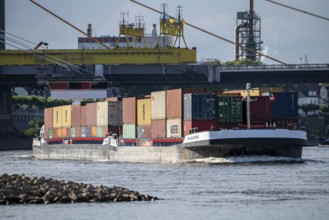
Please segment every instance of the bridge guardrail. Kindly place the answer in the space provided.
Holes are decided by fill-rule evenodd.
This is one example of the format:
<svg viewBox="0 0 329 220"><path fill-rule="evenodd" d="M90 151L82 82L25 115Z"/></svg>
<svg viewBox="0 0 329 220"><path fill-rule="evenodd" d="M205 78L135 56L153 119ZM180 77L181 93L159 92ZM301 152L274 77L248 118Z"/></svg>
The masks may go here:
<svg viewBox="0 0 329 220"><path fill-rule="evenodd" d="M266 65L260 64L262 65L252 65L232 66L220 66L220 70L222 71L229 70L302 70L317 69L317 70L321 69L325 69L329 70L329 64L292 64L280 65L282 64L276 65L277 64Z"/></svg>

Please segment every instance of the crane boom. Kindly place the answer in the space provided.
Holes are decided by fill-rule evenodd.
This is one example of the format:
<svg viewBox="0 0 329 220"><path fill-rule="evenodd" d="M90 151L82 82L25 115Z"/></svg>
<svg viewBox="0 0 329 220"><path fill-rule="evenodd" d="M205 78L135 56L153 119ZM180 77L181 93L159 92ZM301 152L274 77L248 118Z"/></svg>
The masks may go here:
<svg viewBox="0 0 329 220"><path fill-rule="evenodd" d="M279 63L282 64L287 64L279 60L264 54L257 51L255 51L249 48L247 48L240 44L236 43L235 42L225 38L213 33L201 28L194 25L188 22L185 22L186 25L203 32L217 38L232 44L240 47L243 49L257 54ZM161 14L162 14L162 12L149 6L139 2L135 0L130 0L130 1L148 9L158 13ZM173 17L171 16L167 15L170 17Z"/></svg>
<svg viewBox="0 0 329 220"><path fill-rule="evenodd" d="M44 7L33 0L29 0L33 3L39 7L47 12L60 20L73 28L86 36L95 42L99 44L108 49L112 49L101 42L97 40L98 39L92 37L72 24L67 21L54 13Z"/></svg>
<svg viewBox="0 0 329 220"><path fill-rule="evenodd" d="M329 21L329 18L328 18L318 15L296 8L280 3L272 0L264 0L266 1L277 5L291 9L296 11L310 15L315 17Z"/></svg>

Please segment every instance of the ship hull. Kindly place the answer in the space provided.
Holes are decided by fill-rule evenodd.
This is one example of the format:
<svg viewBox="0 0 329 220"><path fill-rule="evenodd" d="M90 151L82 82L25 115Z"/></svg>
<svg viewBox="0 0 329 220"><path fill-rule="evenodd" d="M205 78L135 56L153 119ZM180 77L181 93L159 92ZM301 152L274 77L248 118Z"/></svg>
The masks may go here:
<svg viewBox="0 0 329 220"><path fill-rule="evenodd" d="M267 130L263 129L253 130L228 130L208 132L202 132L190 135L186 137L187 141L184 143L183 158L185 160L213 157L227 157L232 156L255 155L281 156L286 157L301 158L303 146L306 146L307 142L306 133L303 131L280 129Z"/></svg>

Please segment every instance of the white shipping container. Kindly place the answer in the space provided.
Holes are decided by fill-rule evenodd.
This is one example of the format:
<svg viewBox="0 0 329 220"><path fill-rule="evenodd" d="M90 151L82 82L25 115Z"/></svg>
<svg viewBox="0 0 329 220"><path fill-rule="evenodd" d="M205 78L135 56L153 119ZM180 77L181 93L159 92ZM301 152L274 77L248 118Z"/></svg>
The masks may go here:
<svg viewBox="0 0 329 220"><path fill-rule="evenodd" d="M136 124L123 124L123 138L136 138L137 131L137 127Z"/></svg>
<svg viewBox="0 0 329 220"><path fill-rule="evenodd" d="M98 102L97 105L97 126L108 126L108 103L107 101L105 102Z"/></svg>
<svg viewBox="0 0 329 220"><path fill-rule="evenodd" d="M166 117L166 91L159 91L155 92L151 92L151 119L165 119Z"/></svg>
<svg viewBox="0 0 329 220"><path fill-rule="evenodd" d="M171 119L167 119L167 123L166 127L167 129L167 133L166 133L168 138L173 137L183 137L182 130L182 118L175 118Z"/></svg>

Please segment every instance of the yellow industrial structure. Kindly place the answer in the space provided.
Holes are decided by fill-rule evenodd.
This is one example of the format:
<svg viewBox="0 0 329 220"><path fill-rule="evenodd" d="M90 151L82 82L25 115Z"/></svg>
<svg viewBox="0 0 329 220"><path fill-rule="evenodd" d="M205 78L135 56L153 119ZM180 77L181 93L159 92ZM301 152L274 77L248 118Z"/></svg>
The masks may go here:
<svg viewBox="0 0 329 220"><path fill-rule="evenodd" d="M27 65L54 64L50 61L55 58L61 60L68 62L68 63L77 65L82 64L169 64L192 63L196 63L196 48L189 49L185 48L114 48L116 49L78 50L74 49L70 50L28 50L30 51L22 50L0 50L0 66L11 65Z"/></svg>

